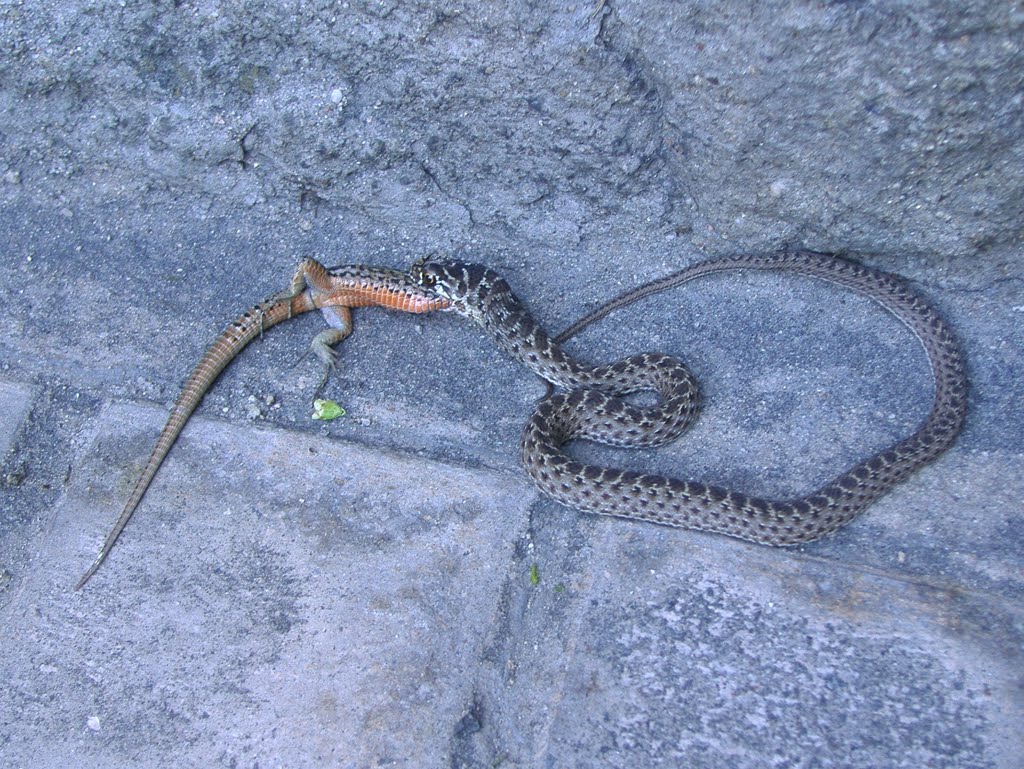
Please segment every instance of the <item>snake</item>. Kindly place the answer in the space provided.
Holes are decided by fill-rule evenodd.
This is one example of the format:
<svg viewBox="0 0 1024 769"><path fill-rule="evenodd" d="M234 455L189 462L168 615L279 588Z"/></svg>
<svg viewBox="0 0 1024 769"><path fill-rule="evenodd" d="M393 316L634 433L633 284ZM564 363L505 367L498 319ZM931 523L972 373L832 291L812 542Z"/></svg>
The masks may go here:
<svg viewBox="0 0 1024 769"><path fill-rule="evenodd" d="M967 415L968 383L964 356L953 330L933 306L897 276L837 255L803 250L715 257L635 288L593 311L556 337L551 337L537 322L503 277L486 266L447 257L426 257L412 266L410 276L424 291L447 302L443 311L453 312L480 325L506 353L549 383L549 390L527 422L520 444L523 467L537 487L553 500L580 511L717 533L765 545L788 546L812 541L838 530L904 479L945 452L959 435ZM793 273L837 284L872 299L903 323L919 340L928 358L935 391L930 411L911 434L874 453L806 495L788 499L770 499L708 483L581 462L567 453L567 444L580 438L617 447L656 447L677 439L693 422L699 411L700 397L698 381L678 358L657 352L640 353L610 364L593 366L575 359L562 344L581 329L620 307L703 276L730 270L756 270ZM624 397L640 391L654 391L659 397L655 406L635 406Z"/></svg>

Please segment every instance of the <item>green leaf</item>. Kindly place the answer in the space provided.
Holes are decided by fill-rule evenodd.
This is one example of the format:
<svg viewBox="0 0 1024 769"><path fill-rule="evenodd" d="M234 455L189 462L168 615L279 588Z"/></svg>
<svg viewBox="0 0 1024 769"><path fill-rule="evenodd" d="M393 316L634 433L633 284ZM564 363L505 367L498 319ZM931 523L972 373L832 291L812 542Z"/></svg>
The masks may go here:
<svg viewBox="0 0 1024 769"><path fill-rule="evenodd" d="M530 572L530 581L531 585L536 586L540 583L540 579L538 567L536 563L531 565Z"/></svg>
<svg viewBox="0 0 1024 769"><path fill-rule="evenodd" d="M313 403L313 413L312 418L316 420L321 420L328 421L345 415L345 409L332 400L316 399Z"/></svg>

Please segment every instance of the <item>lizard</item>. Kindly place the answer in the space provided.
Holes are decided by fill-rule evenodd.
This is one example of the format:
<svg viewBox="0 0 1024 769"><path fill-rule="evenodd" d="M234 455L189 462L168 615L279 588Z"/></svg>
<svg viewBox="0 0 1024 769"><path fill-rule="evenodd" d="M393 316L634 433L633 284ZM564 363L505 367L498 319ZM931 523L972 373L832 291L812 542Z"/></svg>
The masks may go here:
<svg viewBox="0 0 1024 769"><path fill-rule="evenodd" d="M147 461L119 517L108 534L98 555L76 585L75 590L80 590L103 564L127 523L140 503L161 465L195 409L218 376L249 342L271 327L300 314L319 309L324 315L329 327L315 335L310 348L325 366L319 392L336 360L335 346L352 333L351 308L377 306L413 313L423 313L448 307L447 300L428 295L404 273L393 269L364 266L343 266L328 268L311 257L300 262L288 288L255 305L229 324L209 347L189 376L172 408Z"/></svg>

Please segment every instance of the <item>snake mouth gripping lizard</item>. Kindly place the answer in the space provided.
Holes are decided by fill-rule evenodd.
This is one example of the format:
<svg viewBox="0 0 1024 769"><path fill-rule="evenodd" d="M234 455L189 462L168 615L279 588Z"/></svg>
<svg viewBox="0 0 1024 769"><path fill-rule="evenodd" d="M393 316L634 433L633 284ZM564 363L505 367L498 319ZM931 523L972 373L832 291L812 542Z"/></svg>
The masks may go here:
<svg viewBox="0 0 1024 769"><path fill-rule="evenodd" d="M703 262L623 294L587 316L555 339L548 336L498 273L480 265L445 259L420 260L410 274L426 290L450 303L446 308L481 325L504 351L560 390L544 398L527 424L521 443L522 464L538 487L555 500L578 510L724 534L762 544L790 545L811 541L837 530L906 477L944 452L955 440L966 418L968 385L962 352L950 327L930 304L893 275L835 256L807 251L787 251L775 254L728 257ZM705 483L586 464L569 457L563 446L577 437L620 447L657 446L675 439L697 415L698 393L696 381L680 360L658 353L643 353L606 366L590 366L573 359L560 344L596 319L624 305L707 274L742 269L790 272L821 279L856 291L878 302L914 333L927 353L935 386L931 412L911 435L868 457L809 494L785 501L762 498ZM643 390L655 390L661 396L657 407L636 408L620 396Z"/></svg>
<svg viewBox="0 0 1024 769"><path fill-rule="evenodd" d="M141 501L154 477L189 418L217 377L247 344L267 329L297 315L318 309L322 311L330 327L316 335L311 343L312 350L325 365L324 382L337 354L333 348L352 332L351 307L378 306L410 313L424 313L447 307L447 300L432 295L411 281L408 275L393 269L363 266L345 266L326 268L315 259L305 259L299 265L288 289L254 306L226 327L211 345L191 373L174 405L145 466L120 516L106 538L98 556L74 588L80 590L105 561L122 531Z"/></svg>

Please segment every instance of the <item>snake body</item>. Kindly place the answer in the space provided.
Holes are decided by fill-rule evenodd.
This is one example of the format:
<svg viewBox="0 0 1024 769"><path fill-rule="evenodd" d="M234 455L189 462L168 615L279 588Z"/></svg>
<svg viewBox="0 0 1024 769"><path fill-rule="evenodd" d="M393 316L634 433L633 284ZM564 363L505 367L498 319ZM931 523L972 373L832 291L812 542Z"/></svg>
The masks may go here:
<svg viewBox="0 0 1024 769"><path fill-rule="evenodd" d="M837 530L906 477L944 452L960 433L966 415L968 386L963 356L953 332L936 310L895 276L839 257L807 251L789 251L775 254L729 257L707 261L634 289L593 312L558 337L552 339L534 319L503 278L485 266L445 259L421 261L411 269L412 278L425 290L449 302L448 309L479 323L507 353L559 389L542 400L526 427L521 444L523 466L538 487L551 498L578 510L714 532L764 544L790 545L811 541ZM656 446L676 438L695 418L699 401L696 380L679 360L660 353L643 353L606 366L589 366L571 357L560 343L598 318L626 304L708 274L741 269L785 271L822 279L854 290L880 303L916 335L928 356L934 381L934 397L930 413L911 435L870 456L806 496L785 500L767 499L701 482L580 463L565 452L565 444L578 437L617 446ZM661 397L654 408L639 408L624 401L622 395L653 388Z"/></svg>

